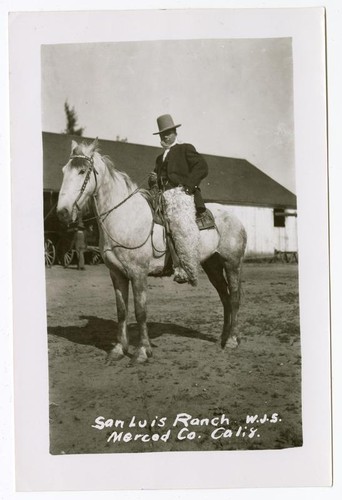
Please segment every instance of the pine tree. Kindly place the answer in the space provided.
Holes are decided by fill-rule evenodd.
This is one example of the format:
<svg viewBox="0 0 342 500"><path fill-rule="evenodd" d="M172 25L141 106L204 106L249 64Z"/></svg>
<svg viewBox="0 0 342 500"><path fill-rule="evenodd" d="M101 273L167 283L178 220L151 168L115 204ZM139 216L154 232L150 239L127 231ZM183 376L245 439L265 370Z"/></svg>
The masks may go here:
<svg viewBox="0 0 342 500"><path fill-rule="evenodd" d="M64 132L66 134L81 136L83 135L84 128L80 127L81 128L76 129L78 119L74 107L70 107L67 101L65 101L64 107L66 115L67 124L66 128Z"/></svg>

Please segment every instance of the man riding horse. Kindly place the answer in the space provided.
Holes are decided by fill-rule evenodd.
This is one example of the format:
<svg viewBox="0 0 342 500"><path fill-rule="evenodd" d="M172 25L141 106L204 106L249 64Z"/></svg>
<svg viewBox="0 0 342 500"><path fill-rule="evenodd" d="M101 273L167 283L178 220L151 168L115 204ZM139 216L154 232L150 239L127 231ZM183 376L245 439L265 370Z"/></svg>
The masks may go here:
<svg viewBox="0 0 342 500"><path fill-rule="evenodd" d="M173 258L175 269L175 281L182 283L188 282L193 285L197 285L198 269L200 260L199 249L199 243L200 235L196 219L203 226L213 227L213 222L205 207L199 186L200 182L208 175L208 166L204 158L198 153L193 145L179 142L176 129L182 124L175 124L170 114L166 114L157 118L158 131L152 135L160 135L160 142L164 152L157 157L154 172L150 173L149 182L150 188L157 187L163 194L166 217L172 237L172 242L176 250L177 258Z"/></svg>
<svg viewBox="0 0 342 500"><path fill-rule="evenodd" d="M140 363L146 362L153 352L148 333L146 305L148 286L147 276L160 268L160 259L164 254L164 228L160 225L155 225L150 204L146 196L130 179L126 173L117 170L109 158L99 154L96 140L89 144L72 142L71 154L63 169L63 179L58 198L57 213L61 221L66 224L74 222L78 214L92 199L99 226L101 252L105 264L109 269L115 292L118 319L116 341L108 356L113 361L118 360L128 353L129 343L127 328L130 283L134 296L134 307L139 333L138 343L133 359ZM187 260L201 264L210 281L217 291L223 306L223 325L220 346L234 348L238 347L237 316L240 302L241 270L246 244L246 232L240 221L224 206L216 204L208 205L214 217L217 230L201 231L195 223L196 212L194 202L194 195L184 192L187 187L194 189L198 182L208 172L206 167L198 177L192 176L191 163L180 185L166 190L157 197L165 200L166 216L168 220L167 228L171 233L183 267L191 283L195 284L197 266L191 268ZM179 146L175 144L167 154L172 158L174 148L185 148L184 156L197 157L189 145ZM171 175L170 166L166 168L167 177L172 183L179 182ZM158 162L155 174L158 180ZM181 242L186 242L184 251ZM159 178L163 178L159 168ZM193 232L196 237L188 237ZM171 129L176 127L171 123Z"/></svg>

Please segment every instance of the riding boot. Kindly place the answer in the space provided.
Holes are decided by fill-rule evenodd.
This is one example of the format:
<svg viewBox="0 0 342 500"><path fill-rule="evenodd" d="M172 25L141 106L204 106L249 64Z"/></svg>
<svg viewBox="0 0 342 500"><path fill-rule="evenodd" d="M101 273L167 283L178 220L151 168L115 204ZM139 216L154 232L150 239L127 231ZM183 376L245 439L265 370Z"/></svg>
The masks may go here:
<svg viewBox="0 0 342 500"><path fill-rule="evenodd" d="M177 267L176 269L175 267L175 272L174 281L178 283L178 284L182 284L189 283L189 278L185 270L181 267Z"/></svg>

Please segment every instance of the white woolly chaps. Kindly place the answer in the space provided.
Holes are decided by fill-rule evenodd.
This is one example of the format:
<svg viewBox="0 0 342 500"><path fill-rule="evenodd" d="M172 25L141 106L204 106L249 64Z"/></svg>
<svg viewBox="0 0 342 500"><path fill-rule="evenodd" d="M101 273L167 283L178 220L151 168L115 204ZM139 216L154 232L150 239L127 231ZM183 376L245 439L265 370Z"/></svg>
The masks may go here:
<svg viewBox="0 0 342 500"><path fill-rule="evenodd" d="M177 187L164 192L165 206L166 216L169 222L171 232L175 247L181 266L186 273L190 284L196 287L198 278L198 273L200 261L200 232L196 222L196 214L193 195L189 195L185 193L182 187Z"/></svg>

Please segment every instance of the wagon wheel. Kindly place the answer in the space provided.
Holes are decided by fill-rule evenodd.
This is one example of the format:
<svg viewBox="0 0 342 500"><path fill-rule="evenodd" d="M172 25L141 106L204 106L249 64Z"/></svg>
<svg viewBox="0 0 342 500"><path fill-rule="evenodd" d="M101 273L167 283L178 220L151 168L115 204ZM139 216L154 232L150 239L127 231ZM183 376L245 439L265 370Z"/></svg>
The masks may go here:
<svg viewBox="0 0 342 500"><path fill-rule="evenodd" d="M45 266L50 267L54 264L56 255L56 250L54 245L50 239L46 239L44 243L44 244Z"/></svg>
<svg viewBox="0 0 342 500"><path fill-rule="evenodd" d="M74 250L72 249L71 249L64 253L63 260L64 267L67 268L71 263L73 259L74 254Z"/></svg>
<svg viewBox="0 0 342 500"><path fill-rule="evenodd" d="M90 260L90 264L92 265L96 265L100 263L101 263L102 259L100 254L96 252L94 253L93 253Z"/></svg>

